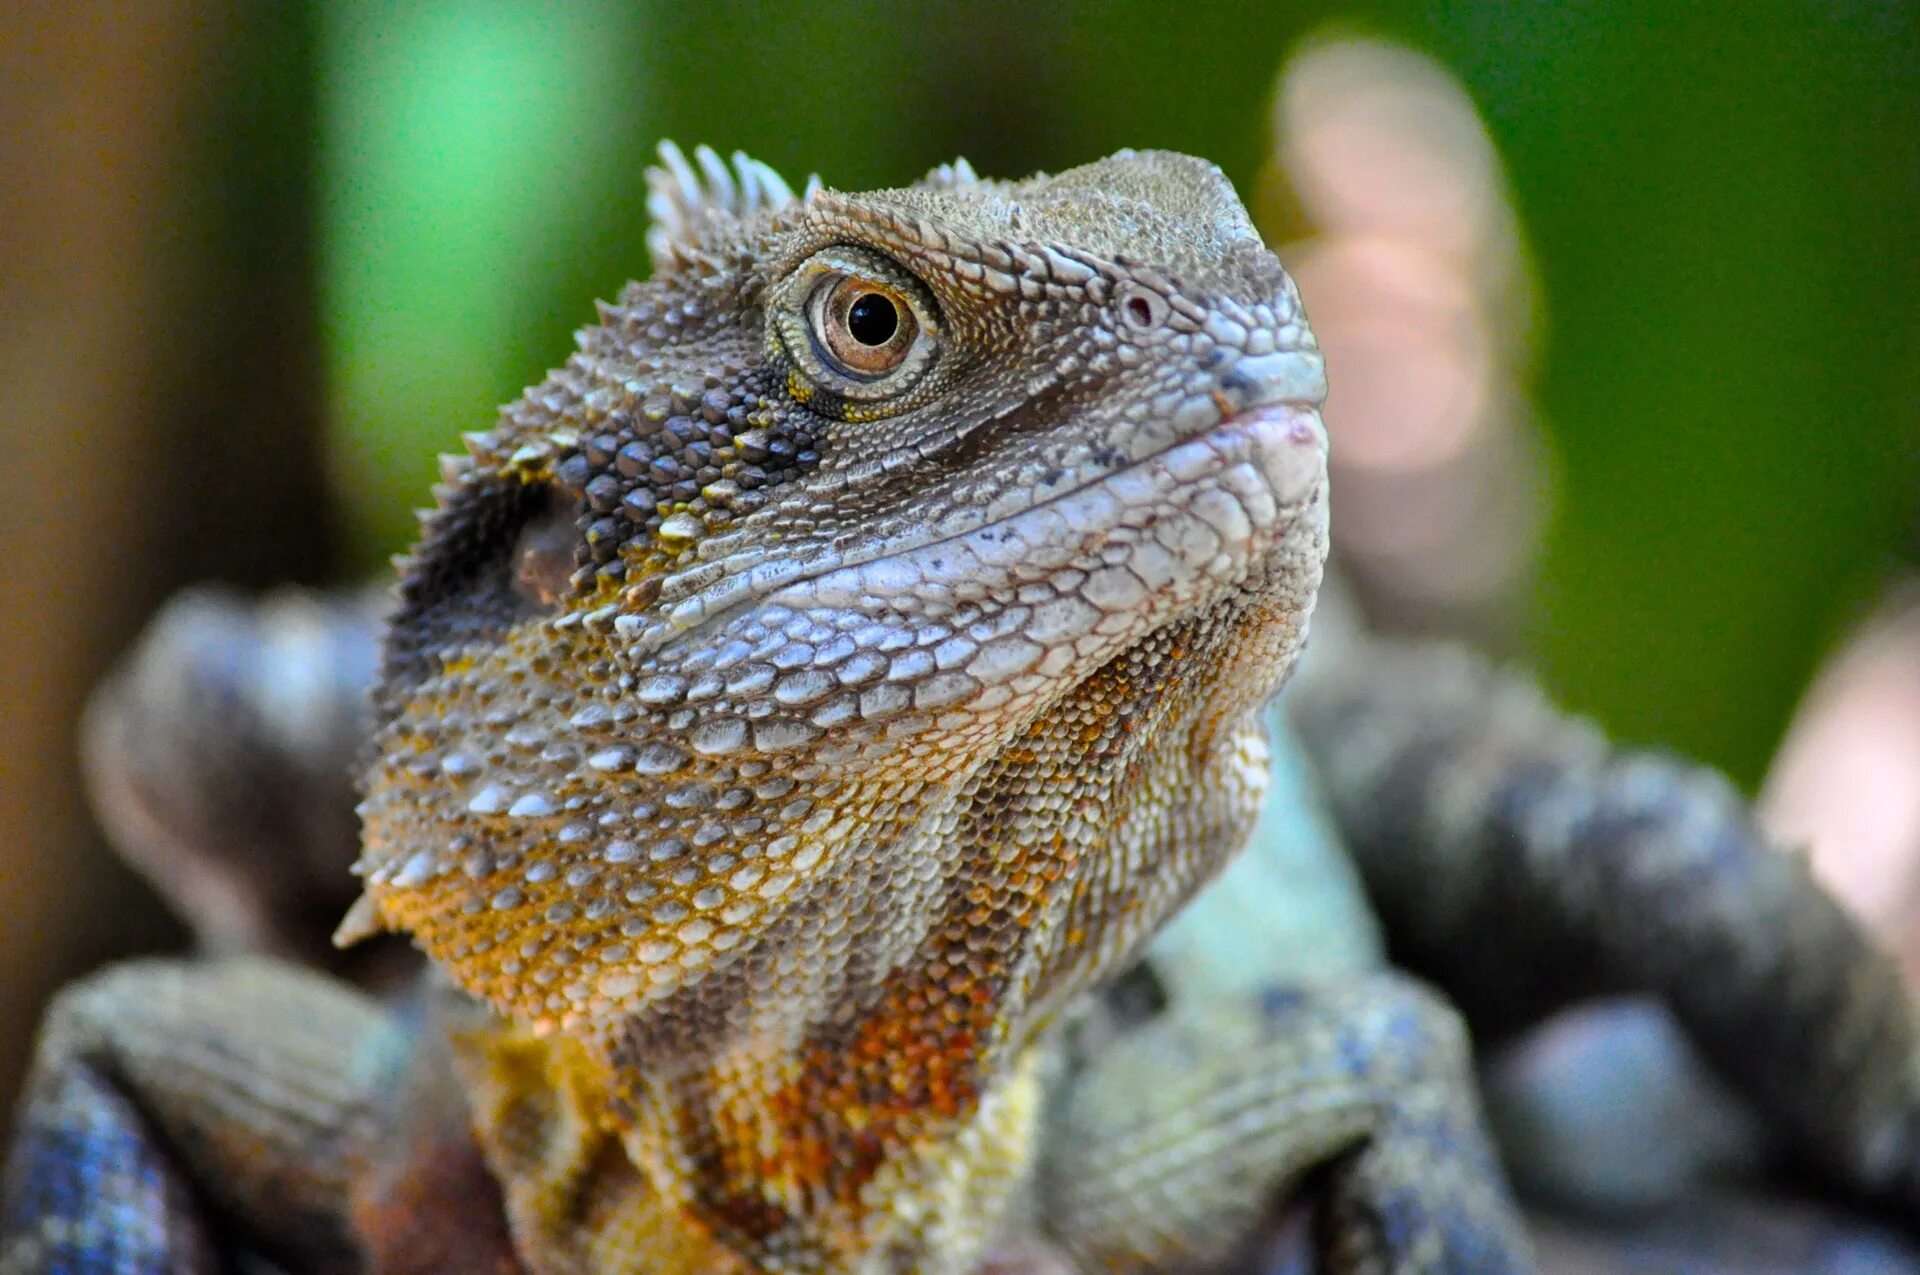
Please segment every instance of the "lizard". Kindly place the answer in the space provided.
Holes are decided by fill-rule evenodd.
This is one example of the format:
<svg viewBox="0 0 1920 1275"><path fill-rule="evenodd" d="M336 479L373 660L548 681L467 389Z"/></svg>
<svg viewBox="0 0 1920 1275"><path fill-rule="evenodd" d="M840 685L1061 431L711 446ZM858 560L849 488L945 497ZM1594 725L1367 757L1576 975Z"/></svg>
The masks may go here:
<svg viewBox="0 0 1920 1275"><path fill-rule="evenodd" d="M653 183L652 277L604 307L573 358L448 461L389 621L364 790L362 886L341 937L407 931L436 971L402 1013L282 964L133 965L77 987L53 1009L10 1177L5 1258L24 1270L211 1269L224 1227L289 1269L594 1271L1196 1269L1252 1253L1277 1201L1318 1182L1321 1250L1334 1270L1526 1270L1527 1240L1481 1127L1464 1030L1437 996L1391 973L1288 986L1260 977L1270 954L1249 934L1245 979L1139 1008L1139 958L1248 841L1268 783L1266 705L1303 648L1327 550L1323 368L1293 287L1217 168L1153 151L1017 182L985 181L958 162L898 191L793 193L764 165L665 149ZM1383 655L1306 682L1297 715L1364 866L1427 852L1450 876L1379 879L1390 917L1439 947L1517 916L1552 921L1478 951L1588 946L1602 931L1581 847L1657 865L1663 829L1715 852L1643 891L1706 951L1729 938L1730 901L1764 922L1731 966L1654 969L1729 1069L1851 1190L1910 1209L1914 1194L1914 1012L1897 979L1793 864L1757 843L1718 790L1614 762L1593 736L1477 674ZM1602 944L1583 982L1640 985L1659 962ZM1182 988L1200 966L1166 950L1144 986ZM85 1199L113 1201L143 1226L105 1235ZM1381 726L1380 697L1414 702L1413 730ZM1740 1059L1753 1030L1776 1051Z"/></svg>

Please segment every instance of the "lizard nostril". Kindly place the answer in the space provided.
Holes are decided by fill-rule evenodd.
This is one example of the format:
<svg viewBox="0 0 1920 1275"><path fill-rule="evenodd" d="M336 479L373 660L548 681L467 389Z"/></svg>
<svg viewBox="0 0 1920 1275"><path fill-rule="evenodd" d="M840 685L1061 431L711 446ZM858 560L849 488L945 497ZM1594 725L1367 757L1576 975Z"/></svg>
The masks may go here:
<svg viewBox="0 0 1920 1275"><path fill-rule="evenodd" d="M1136 284L1126 283L1119 288L1118 304L1121 315L1126 325L1135 331L1146 332L1156 329L1166 322L1170 308L1166 299L1155 292Z"/></svg>

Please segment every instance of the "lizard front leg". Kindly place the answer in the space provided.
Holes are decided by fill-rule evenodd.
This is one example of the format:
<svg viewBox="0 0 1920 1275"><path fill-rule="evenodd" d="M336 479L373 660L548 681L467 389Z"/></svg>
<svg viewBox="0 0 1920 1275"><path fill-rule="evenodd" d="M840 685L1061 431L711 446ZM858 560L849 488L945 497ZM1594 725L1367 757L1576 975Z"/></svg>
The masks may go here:
<svg viewBox="0 0 1920 1275"><path fill-rule="evenodd" d="M1319 987L1268 990L1174 1005L1156 1019L1123 1030L1064 1084L1043 1165L1042 1227L1088 1271L1189 1271L1250 1258L1277 1205L1313 1171L1326 1169L1326 1199L1318 1222L1323 1269L1338 1275L1357 1273L1519 1272L1531 1268L1522 1229L1481 1124L1466 1040L1457 1016L1436 997L1397 975L1383 974Z"/></svg>
<svg viewBox="0 0 1920 1275"><path fill-rule="evenodd" d="M420 1175L408 1182L394 1172L409 1151L388 1116L410 1065L404 1034L390 1015L360 993L278 962L247 958L208 965L151 962L120 966L63 992L48 1016L8 1172L0 1233L0 1270L83 1274L218 1272L235 1252L255 1251L300 1272L363 1270L370 1226L378 1270L429 1270L428 1253L451 1258L454 1270L506 1270L458 1260L486 1250L487 1211L463 1209L446 1236L430 1236Z"/></svg>
<svg viewBox="0 0 1920 1275"><path fill-rule="evenodd" d="M1920 1201L1920 1016L1893 963L1816 883L1802 859L1770 845L1722 778L1667 758L1614 750L1592 727L1554 711L1531 685L1451 649L1374 643L1303 681L1291 702L1293 717L1402 960L1442 981L1483 1035L1499 1034L1577 996L1625 990L1657 993L1718 1072L1794 1135L1802 1150L1837 1179L1910 1215Z"/></svg>

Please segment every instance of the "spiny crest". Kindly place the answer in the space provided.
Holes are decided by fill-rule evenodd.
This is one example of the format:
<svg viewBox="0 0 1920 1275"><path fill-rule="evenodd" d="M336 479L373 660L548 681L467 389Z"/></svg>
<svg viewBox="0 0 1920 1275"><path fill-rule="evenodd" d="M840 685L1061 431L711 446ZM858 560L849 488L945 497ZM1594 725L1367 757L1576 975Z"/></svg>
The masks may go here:
<svg viewBox="0 0 1920 1275"><path fill-rule="evenodd" d="M981 185L981 180L968 161L962 156L949 163L942 164L930 170L919 185L936 190L951 190Z"/></svg>
<svg viewBox="0 0 1920 1275"><path fill-rule="evenodd" d="M645 170L649 191L647 206L651 221L646 240L656 276L708 260L705 242L715 225L735 222L762 212L776 212L798 202L784 178L766 164L735 150L730 164L704 143L695 147L691 159L672 141L662 141L657 149L661 163ZM821 187L818 176L810 176L798 201L810 199Z"/></svg>

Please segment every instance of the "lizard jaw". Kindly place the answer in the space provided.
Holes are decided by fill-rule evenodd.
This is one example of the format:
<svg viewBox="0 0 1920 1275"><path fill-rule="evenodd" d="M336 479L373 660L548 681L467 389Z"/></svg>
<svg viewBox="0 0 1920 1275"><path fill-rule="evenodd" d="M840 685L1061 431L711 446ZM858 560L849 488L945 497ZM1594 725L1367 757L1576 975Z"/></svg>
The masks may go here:
<svg viewBox="0 0 1920 1275"><path fill-rule="evenodd" d="M1079 586L1057 588L1055 598L1036 602L1018 637L1048 650L1037 674L1047 682L1067 674L1066 663L1091 668L1178 616L1203 609L1226 591L1274 568L1318 571L1324 550L1326 436L1317 411L1293 401L1274 401L1220 417L1212 427L1107 476L982 527L852 566L830 569L790 582L766 600L794 611L883 610L910 616L941 595L970 588L1007 599L1049 583L1080 578ZM1299 541L1306 560L1290 558L1283 548Z"/></svg>
<svg viewBox="0 0 1920 1275"><path fill-rule="evenodd" d="M919 610L914 594L950 588L1011 592L1045 572L1091 571L1114 587L1105 599L1089 598L1101 610L1121 609L1195 573L1244 576L1291 535L1300 519L1324 524L1327 439L1318 409L1326 385L1319 352L1307 348L1240 360L1219 376L1213 391L1190 396L1171 418L1176 438L1165 446L1019 510L959 531L845 552L818 545L802 556L733 563L717 581L722 563L711 560L685 575L711 582L690 590L649 623L632 616L620 622L627 657L646 666L665 664L715 640L744 611L767 605L790 609L868 610L876 603ZM1140 568L1132 585L1114 575L1115 562L1088 562L1151 530L1160 547L1147 543L1136 552ZM669 578L662 593L677 591Z"/></svg>

